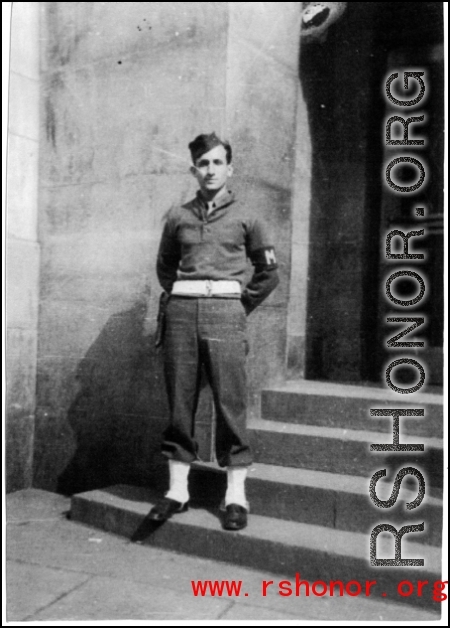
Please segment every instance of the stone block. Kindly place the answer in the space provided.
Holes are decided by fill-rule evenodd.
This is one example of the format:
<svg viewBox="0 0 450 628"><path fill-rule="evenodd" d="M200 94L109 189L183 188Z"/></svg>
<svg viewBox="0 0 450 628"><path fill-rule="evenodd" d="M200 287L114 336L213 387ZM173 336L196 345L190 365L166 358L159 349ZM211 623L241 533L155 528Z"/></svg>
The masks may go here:
<svg viewBox="0 0 450 628"><path fill-rule="evenodd" d="M287 73L275 62L257 57L253 63L245 48L237 46L230 49L227 79L227 121L229 132L229 138L236 150L236 168L243 176L258 180L261 179L277 187L291 189L295 157L294 149L295 141L295 125L298 90L298 78L295 74Z"/></svg>
<svg viewBox="0 0 450 628"><path fill-rule="evenodd" d="M201 43L212 50L225 46L228 18L228 3L216 2L207 4L200 2L185 3L179 6L158 2L149 3L139 2L108 4L97 3L89 4L75 2L68 5L53 4L48 5L46 19L48 25L47 70L62 67L72 68L105 59L115 64L137 55L151 51L155 53L175 50L181 54L183 50L196 49Z"/></svg>
<svg viewBox="0 0 450 628"><path fill-rule="evenodd" d="M66 411L56 414L39 407L36 417L36 429L34 451L34 486L48 490L69 494L105 486L115 482L128 482L135 485L153 486L166 490L167 473L160 453L161 435L167 424L167 418L157 415L158 407L150 408L147 413L143 408L142 399L123 399L119 391L115 399L109 394L102 395L100 391L83 388Z"/></svg>
<svg viewBox="0 0 450 628"><path fill-rule="evenodd" d="M307 305L308 275L307 271L309 262L309 243L304 243L292 242L292 251L289 290L289 306L288 330L291 335L306 336Z"/></svg>
<svg viewBox="0 0 450 628"><path fill-rule="evenodd" d="M82 238L75 236L61 236L49 239L43 248L41 274L41 288L47 298L64 299L67 292L66 281L74 285L69 285L73 300L83 301L103 309L103 317L111 314L122 306L126 307L133 298L137 298L146 292L146 286L151 283L150 278L155 276L155 265L159 236L148 232L133 232L124 237L124 233L106 233L92 232ZM83 291L82 282L86 283ZM109 311L104 306L111 307Z"/></svg>
<svg viewBox="0 0 450 628"><path fill-rule="evenodd" d="M201 47L182 51L170 48L147 56L132 57L119 66L115 60L104 61L97 66L84 67L72 73L62 72L47 77L44 93L44 119L42 132L47 141L48 154L44 160L43 177L45 185L113 181L119 178L144 174L186 174L191 164L187 144L201 132L216 130L219 134L224 125L226 48L206 49ZM209 57L208 74L200 73L198 61L200 57ZM218 82L215 77L220 70L224 78Z"/></svg>
<svg viewBox="0 0 450 628"><path fill-rule="evenodd" d="M36 446L35 482L42 487L54 491L59 485L66 492L110 482L113 476L135 482L149 482L149 476L160 463L159 456L161 433L167 424L168 412L160 352L156 353L154 346L154 334L144 335L146 309L138 305L104 318L101 308L89 308L78 302L47 302L42 306L41 328L46 330L42 335L37 377L38 424ZM52 443L52 452L48 451L49 438Z"/></svg>
<svg viewBox="0 0 450 628"><path fill-rule="evenodd" d="M165 399L165 392L158 383L162 377L161 355L156 353L154 345L154 329L146 336L145 329L146 308L136 304L110 315L101 308L94 306L90 307L79 302L46 302L41 309L41 334L37 380L38 399L40 406L67 410L77 393L80 385L90 388L100 388L106 397L112 396L136 394L140 390L152 392L153 403L158 407L157 399ZM137 388L133 394L129 386Z"/></svg>
<svg viewBox="0 0 450 628"><path fill-rule="evenodd" d="M39 81L11 71L10 76L9 105L9 132L19 136L31 139L35 141L39 141Z"/></svg>
<svg viewBox="0 0 450 628"><path fill-rule="evenodd" d="M162 231L164 216L173 205L180 205L194 197L195 192L192 188L193 178L188 173L173 175L139 175L121 178L107 182L89 183L59 187L44 187L42 191L41 212L42 219L40 230L47 237L99 233L99 238L120 233L140 234L145 233L150 240L158 239Z"/></svg>
<svg viewBox="0 0 450 628"><path fill-rule="evenodd" d="M386 518L380 516L380 510L370 501L368 486L370 481L368 476L365 494L343 491L338 494L335 503L335 528L362 532L369 536L374 527L382 522L388 522L399 529L403 526L418 522L416 511L407 511L405 502L415 500L418 491L410 491L408 499L405 495L405 490L402 486L401 496L395 506L384 512ZM414 540L418 543L430 545L441 548L442 544L443 525L442 518L442 500L426 495L424 500L420 506L420 521L425 523L424 532L417 535ZM380 499L387 500L391 495L392 482L385 487L384 495L382 494L380 485L377 485L377 494ZM386 517L388 511L390 516Z"/></svg>
<svg viewBox="0 0 450 628"><path fill-rule="evenodd" d="M259 415L260 391L269 382L273 383L282 381L285 375L286 325L285 319L286 313L285 308L267 306L263 305L256 309L250 316L248 320L248 337L250 349L247 359L247 366L249 390L249 416Z"/></svg>
<svg viewBox="0 0 450 628"><path fill-rule="evenodd" d="M65 72L61 69L53 74L43 76L41 88L41 135L42 141L40 175L43 185L57 184L59 185L99 180L93 168L93 161L95 153L96 124L95 107L95 70L89 65L70 73Z"/></svg>
<svg viewBox="0 0 450 628"><path fill-rule="evenodd" d="M301 335L288 334L287 339L287 377L291 380L300 378L304 376L305 348L305 337Z"/></svg>
<svg viewBox="0 0 450 628"><path fill-rule="evenodd" d="M110 274L103 277L94 273L75 272L66 276L62 274L54 277L48 274L43 282L42 294L54 305L45 305L46 308L55 308L55 313L57 317L59 307L63 313L68 307L79 308L87 316L86 327L89 328L91 322L98 321L100 325L104 323L110 315L131 309L137 305L148 301L153 313L153 320L149 320L149 332L155 332L157 302L162 289L158 285L154 265L148 264L148 270L144 267L139 272L114 275ZM151 297L147 294L151 290Z"/></svg>
<svg viewBox="0 0 450 628"><path fill-rule="evenodd" d="M33 415L35 408L36 371L37 349L37 335L35 330L15 329L8 329L7 334L6 357L6 406L9 413L21 415L26 414Z"/></svg>
<svg viewBox="0 0 450 628"><path fill-rule="evenodd" d="M69 409L79 390L79 383L77 379L77 368L80 362L81 358L79 360L68 355L60 357L55 356L51 357L47 357L43 356L39 359L36 374L36 404L38 408L46 412L67 412Z"/></svg>
<svg viewBox="0 0 450 628"><path fill-rule="evenodd" d="M34 429L34 416L26 415L21 416L17 413L6 414L6 432L5 455L6 485L6 492L17 491L31 486L33 477L32 472Z"/></svg>
<svg viewBox="0 0 450 628"><path fill-rule="evenodd" d="M402 459L401 453L371 452L369 447L373 444L393 443L390 434L362 431L278 423L272 421L254 420L249 423L249 435L252 448L255 453L255 460L262 463L295 467L342 474L371 477L380 467L374 468L378 461L378 465L398 465ZM418 465L418 469L431 480L430 484L435 489L442 485L442 443L441 439L412 436L404 436L404 442L424 444L425 452L410 452L408 463Z"/></svg>
<svg viewBox="0 0 450 628"><path fill-rule="evenodd" d="M181 51L169 49L148 57L135 58L111 70L102 66L101 75L97 75L98 90L95 107L92 113L96 120L97 134L97 145L94 166L96 172L108 177L127 176L138 173L151 174L186 174L191 164L187 145L199 133L215 130L220 134L224 125L226 95L226 49L220 47L212 49L200 47ZM207 69L202 65L205 73L199 73L198 58L209 58ZM222 80L216 80L219 73Z"/></svg>
<svg viewBox="0 0 450 628"><path fill-rule="evenodd" d="M53 361L58 362L65 360L76 363L84 357L97 340L108 321L113 316L106 308L96 304L85 303L78 301L65 301L47 300L41 304L39 350L39 360L44 363Z"/></svg>
<svg viewBox="0 0 450 628"><path fill-rule="evenodd" d="M7 196L7 232L15 237L30 240L37 240L37 216L38 176L38 143L26 137L20 137L10 132L8 144Z"/></svg>
<svg viewBox="0 0 450 628"><path fill-rule="evenodd" d="M388 409L393 407L405 409L420 408L424 409L424 417L402 417L401 422L400 433L440 438L443 434L443 399L438 395L419 395L413 403L398 402L396 394L389 389L350 386L304 380L278 390L263 390L261 396L261 418L285 422L354 429L392 433L392 417L370 417L370 408Z"/></svg>
<svg viewBox="0 0 450 628"><path fill-rule="evenodd" d="M309 222L311 195L312 169L312 146L310 124L308 111L304 96L304 90L300 81L298 87L297 99L296 132L295 143L294 147L295 153L295 169L294 173L295 179L293 183L293 191L295 202L293 206L293 212L295 211L297 217ZM295 230L296 220L293 224Z"/></svg>
<svg viewBox="0 0 450 628"><path fill-rule="evenodd" d="M64 415L52 415L46 411L38 408L36 414L33 464L33 486L57 493L58 487L58 480L72 458L76 449L76 442L74 431Z"/></svg>
<svg viewBox="0 0 450 628"><path fill-rule="evenodd" d="M38 302L39 252L39 244L10 238L7 242L7 263L6 286L7 322L8 328L36 329L37 325Z"/></svg>
<svg viewBox="0 0 450 628"><path fill-rule="evenodd" d="M248 55L251 65L259 58L275 60L296 75L298 70L298 59L300 43L300 17L301 8L297 3L287 2L267 2L263 4L243 3L235 3L230 6L230 37L234 47L239 40L254 48L253 54Z"/></svg>
<svg viewBox="0 0 450 628"><path fill-rule="evenodd" d="M36 80L39 80L39 57L40 15L42 10L42 6L34 2L22 2L14 4L12 8L10 65L11 71Z"/></svg>
<svg viewBox="0 0 450 628"><path fill-rule="evenodd" d="M330 528L334 527L334 500L335 496L332 487L325 487L318 481L305 481L303 476L312 472L296 469L289 469L273 465L254 464L249 469L246 481L246 493L253 514L291 521L295 521L325 526ZM193 503L204 508L218 507L226 491L226 470L220 470L215 466L196 463L190 474L190 493Z"/></svg>

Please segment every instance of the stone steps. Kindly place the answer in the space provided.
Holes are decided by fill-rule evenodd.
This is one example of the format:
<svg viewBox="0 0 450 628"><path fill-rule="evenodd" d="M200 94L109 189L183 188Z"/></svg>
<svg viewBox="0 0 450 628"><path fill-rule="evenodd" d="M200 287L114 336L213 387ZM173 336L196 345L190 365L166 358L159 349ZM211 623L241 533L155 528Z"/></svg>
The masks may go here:
<svg viewBox="0 0 450 628"><path fill-rule="evenodd" d="M246 492L253 514L336 529L359 532L369 535L372 529L381 521L387 520L392 524L401 526L420 517L425 523L425 532L415 537L417 542L440 546L442 539L442 520L443 500L426 494L419 511L407 511L405 503L416 499L418 489L407 490L403 484L397 503L389 512L377 508L369 498L370 476L362 477L256 463L250 467L246 483ZM217 508L226 488L226 472L213 464L194 463L190 475L190 489L191 501L197 506ZM380 481L377 487L377 494L380 499L389 499L393 483L384 483Z"/></svg>
<svg viewBox="0 0 450 628"><path fill-rule="evenodd" d="M308 469L330 473L361 476L369 478L377 471L384 468L397 470L405 466L415 466L429 481L428 486L435 491L442 486L443 444L441 439L418 436L403 436L400 427L400 443L411 443L424 444L425 448L424 452L370 452L370 444L392 443L392 434L308 425L254 419L248 423L250 440L255 456L255 461L266 464Z"/></svg>
<svg viewBox="0 0 450 628"><path fill-rule="evenodd" d="M146 516L155 498L151 491L128 486L118 486L76 495L72 499L71 517L75 520L163 548L273 572L294 580L297 572L306 580L377 581L377 595L437 609L429 590L423 595L399 596L395 587L403 580L433 582L440 579L443 505L441 494L443 475L443 442L437 435L442 434L442 398L438 395L415 395L414 404L400 404L396 394L382 389L311 382L288 382L281 387L262 392L262 419L251 420L248 425L249 440L256 460L250 469L246 486L251 509L248 528L235 534L222 530L218 508L226 489L226 473L211 463L194 463L190 476L191 509L161 525L146 521ZM406 535L402 541L402 558L425 558L425 567L371 567L369 560L370 533L379 523L388 523L398 528L424 522L425 532ZM425 499L418 509L406 511L406 503L417 497L417 479L404 478L396 506L388 510L377 509L369 498L369 485L372 474L386 468L388 480L377 484L377 496L385 501L390 496L395 475L405 466L414 466L423 473L426 483ZM423 443L425 452L370 452L370 444L392 443L392 419L370 419L369 408L406 408L424 407L425 418L401 420L400 443ZM393 536L385 532L379 536L378 558L393 558Z"/></svg>
<svg viewBox="0 0 450 628"><path fill-rule="evenodd" d="M373 599L387 599L436 609L436 602L432 601L430 585L424 589L422 596L401 597L397 592L398 583L407 579L415 585L418 580L433 582L440 579L441 566L440 549L410 541L407 534L402 540L402 558L424 558L424 567L371 567L369 563L369 535L361 533L338 530L320 526L252 514L247 529L237 532L229 532L222 529L217 510L191 508L188 512L175 516L163 525L156 525L146 521L145 517L154 501L154 496L150 491L129 486L116 486L107 489L78 494L72 498L71 519L127 537L141 538L143 543L166 549L268 571L294 581L296 573L300 573L302 579L312 582L319 580L328 583L331 579L344 582L357 581L364 587L366 580L376 581L372 594ZM393 556L392 537L383 533L378 540L378 558L388 558Z"/></svg>
<svg viewBox="0 0 450 628"><path fill-rule="evenodd" d="M400 395L388 389L305 380L297 380L269 389L263 390L261 396L261 418L268 420L328 427L384 432L392 432L392 419L386 418L370 417L369 410L373 408L400 408L405 409L424 408L424 417L401 418L401 433L429 437L443 438L443 396L435 393L414 393L414 395Z"/></svg>

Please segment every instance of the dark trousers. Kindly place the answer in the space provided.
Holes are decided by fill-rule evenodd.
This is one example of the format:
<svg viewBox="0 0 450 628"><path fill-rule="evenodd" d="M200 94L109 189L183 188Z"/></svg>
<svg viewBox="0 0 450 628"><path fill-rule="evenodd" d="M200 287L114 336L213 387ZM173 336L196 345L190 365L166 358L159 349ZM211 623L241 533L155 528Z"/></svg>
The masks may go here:
<svg viewBox="0 0 450 628"><path fill-rule="evenodd" d="M250 449L246 437L246 406L247 394L245 361L246 357L246 317L244 309L239 299L223 298L198 298L171 296L167 305L164 344L164 367L170 410L170 424L164 434L162 452L169 458L186 462L197 460L197 445L193 436L195 414L199 395L201 367L203 363L212 389L217 418L216 435L216 456L220 466L249 466L252 461Z"/></svg>

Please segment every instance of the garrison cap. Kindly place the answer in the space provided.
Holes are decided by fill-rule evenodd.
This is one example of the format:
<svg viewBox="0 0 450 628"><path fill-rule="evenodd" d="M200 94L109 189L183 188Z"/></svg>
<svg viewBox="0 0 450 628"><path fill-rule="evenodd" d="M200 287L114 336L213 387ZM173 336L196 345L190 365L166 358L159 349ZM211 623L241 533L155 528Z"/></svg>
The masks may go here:
<svg viewBox="0 0 450 628"><path fill-rule="evenodd" d="M194 164L202 155L208 152L217 146L222 146L225 148L227 155L227 161L231 163L231 146L227 142L223 141L213 132L210 134L202 134L196 137L188 146L191 153L192 160Z"/></svg>

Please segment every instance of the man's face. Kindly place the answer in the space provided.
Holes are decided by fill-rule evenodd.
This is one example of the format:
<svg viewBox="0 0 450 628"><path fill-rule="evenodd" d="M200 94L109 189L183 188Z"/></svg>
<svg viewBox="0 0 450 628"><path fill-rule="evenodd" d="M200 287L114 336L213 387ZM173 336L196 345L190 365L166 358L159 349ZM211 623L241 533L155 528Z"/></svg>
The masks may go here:
<svg viewBox="0 0 450 628"><path fill-rule="evenodd" d="M226 155L226 150L222 145L218 145L197 159L195 165L191 169L192 173L196 178L202 191L208 195L212 195L222 189L226 183L228 178L232 175L233 169L231 164L227 164Z"/></svg>

